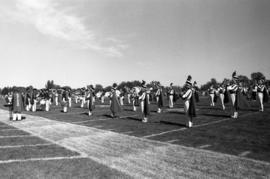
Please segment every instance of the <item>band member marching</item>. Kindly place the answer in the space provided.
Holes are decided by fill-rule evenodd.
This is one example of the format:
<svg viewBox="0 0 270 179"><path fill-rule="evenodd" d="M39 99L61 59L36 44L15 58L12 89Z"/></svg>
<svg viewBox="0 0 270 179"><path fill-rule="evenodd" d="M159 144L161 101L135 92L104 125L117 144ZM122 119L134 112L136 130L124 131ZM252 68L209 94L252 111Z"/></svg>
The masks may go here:
<svg viewBox="0 0 270 179"><path fill-rule="evenodd" d="M192 88L192 81L191 83L192 77L189 75L185 84L182 90L181 95L181 96L184 101L184 110L187 116L187 121L186 126L190 128L193 126L193 117L196 117L196 109L195 105L194 92Z"/></svg>
<svg viewBox="0 0 270 179"><path fill-rule="evenodd" d="M264 110L264 103L267 102L268 102L268 96L266 86L263 84L264 82L263 78L262 80L261 78L258 82L257 88L257 92L260 105L260 109L259 111L263 112Z"/></svg>
<svg viewBox="0 0 270 179"><path fill-rule="evenodd" d="M63 112L66 113L68 112L68 108L69 104L67 103L69 103L69 99L67 98L69 98L67 89L64 89L63 93L62 94L62 98L61 102L62 100L61 104L62 102Z"/></svg>
<svg viewBox="0 0 270 179"><path fill-rule="evenodd" d="M174 102L174 94L173 83L170 83L170 86L168 90L169 104L169 108L173 108Z"/></svg>
<svg viewBox="0 0 270 179"><path fill-rule="evenodd" d="M23 101L22 94L16 89L14 93L13 92L12 103L12 119L13 121L20 120L18 121L22 120L22 118L21 114L23 110L24 106Z"/></svg>
<svg viewBox="0 0 270 179"><path fill-rule="evenodd" d="M199 88L196 81L193 82L193 87L195 100L198 104L199 101Z"/></svg>
<svg viewBox="0 0 270 179"><path fill-rule="evenodd" d="M216 93L215 95L216 91L217 90L215 90L213 85L212 84L208 90L210 98L210 106L215 106L215 97Z"/></svg>
<svg viewBox="0 0 270 179"><path fill-rule="evenodd" d="M117 85L118 84L114 83L111 90L111 94L110 96L111 102L110 106L111 104L110 108L111 112L111 117L114 118L119 117L119 115L121 111L121 106L119 100L120 95L120 91L118 90L117 89Z"/></svg>
<svg viewBox="0 0 270 179"><path fill-rule="evenodd" d="M29 88L25 89L27 90L26 95L25 103L26 107L26 111L30 111L32 105L31 104L32 90Z"/></svg>
<svg viewBox="0 0 270 179"><path fill-rule="evenodd" d="M226 87L224 83L222 83L218 88L217 90L218 92L222 107L223 110L225 110L225 106L224 101L225 95Z"/></svg>
<svg viewBox="0 0 270 179"><path fill-rule="evenodd" d="M236 119L237 118L238 118L239 102L239 94L240 96L238 81L238 77L236 76L236 72L237 71L233 72L232 77L231 86L230 84L227 88L230 94L231 99L232 103L233 111L233 115L231 117Z"/></svg>
<svg viewBox="0 0 270 179"><path fill-rule="evenodd" d="M146 86L146 82L144 81L142 81L141 92L140 90L139 97L140 103L142 115L142 122L146 123L147 121L148 123L148 117L150 114L149 103L149 99L150 89L147 89Z"/></svg>
<svg viewBox="0 0 270 179"><path fill-rule="evenodd" d="M85 88L82 88L81 91L81 106L79 107L83 108L85 103L86 93Z"/></svg>
<svg viewBox="0 0 270 179"><path fill-rule="evenodd" d="M92 112L95 108L95 103L94 105L95 99L95 90L93 86L94 85L90 85L89 87L89 91L87 95L86 99L88 102L88 108L89 112L88 110L88 114L90 117L93 113Z"/></svg>
<svg viewBox="0 0 270 179"><path fill-rule="evenodd" d="M256 101L257 93L258 89L257 91L257 86L259 86L255 83L252 88L252 93L251 97L252 95L252 100L255 101Z"/></svg>
<svg viewBox="0 0 270 179"><path fill-rule="evenodd" d="M156 93L155 94L158 108L157 113L161 113L161 109L162 109L164 105L164 101L163 90L161 86L157 83L156 85L157 89Z"/></svg>
<svg viewBox="0 0 270 179"><path fill-rule="evenodd" d="M37 106L37 98L38 92L37 94L37 89L33 89L32 95L31 98L32 112L36 112Z"/></svg>

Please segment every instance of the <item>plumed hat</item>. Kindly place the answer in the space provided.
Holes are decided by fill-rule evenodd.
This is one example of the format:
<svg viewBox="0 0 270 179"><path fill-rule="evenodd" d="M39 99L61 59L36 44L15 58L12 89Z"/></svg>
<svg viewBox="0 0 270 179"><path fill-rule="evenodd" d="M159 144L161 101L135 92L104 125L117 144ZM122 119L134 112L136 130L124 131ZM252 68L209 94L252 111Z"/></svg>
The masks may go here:
<svg viewBox="0 0 270 179"><path fill-rule="evenodd" d="M113 83L112 88L115 89L117 88L117 84L115 83Z"/></svg>
<svg viewBox="0 0 270 179"><path fill-rule="evenodd" d="M192 85L192 81L191 83L192 78L189 74L186 81L186 85Z"/></svg>
<svg viewBox="0 0 270 179"><path fill-rule="evenodd" d="M234 80L238 80L239 79L237 75L236 76L236 72L235 70L232 74L232 79Z"/></svg>
<svg viewBox="0 0 270 179"><path fill-rule="evenodd" d="M143 79L141 85L143 86L141 87L146 87L146 83Z"/></svg>

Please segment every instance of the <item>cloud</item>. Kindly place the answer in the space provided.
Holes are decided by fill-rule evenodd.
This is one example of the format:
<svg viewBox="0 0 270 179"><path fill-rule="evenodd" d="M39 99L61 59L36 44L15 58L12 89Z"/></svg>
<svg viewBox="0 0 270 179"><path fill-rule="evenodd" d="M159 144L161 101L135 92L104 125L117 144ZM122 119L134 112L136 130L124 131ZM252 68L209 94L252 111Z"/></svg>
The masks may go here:
<svg viewBox="0 0 270 179"><path fill-rule="evenodd" d="M99 36L93 31L92 31L84 24L83 19L76 16L72 14L68 14L61 5L57 3L57 0L16 0L16 10L6 11L7 16L12 16L12 19L24 23L28 23L33 25L40 33L70 42L84 49L90 49L97 52L102 53L108 56L117 57L121 57L123 54L123 50L127 48L127 45L121 41L112 37L105 37Z"/></svg>

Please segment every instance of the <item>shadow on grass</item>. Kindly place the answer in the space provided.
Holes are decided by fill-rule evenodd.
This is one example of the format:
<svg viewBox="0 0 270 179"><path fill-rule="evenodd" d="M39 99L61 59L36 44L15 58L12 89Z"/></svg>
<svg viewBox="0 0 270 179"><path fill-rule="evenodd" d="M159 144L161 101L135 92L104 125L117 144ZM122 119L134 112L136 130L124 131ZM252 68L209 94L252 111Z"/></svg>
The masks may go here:
<svg viewBox="0 0 270 179"><path fill-rule="evenodd" d="M201 114L199 115L206 116L217 117L226 118L230 117L230 115L222 114Z"/></svg>
<svg viewBox="0 0 270 179"><path fill-rule="evenodd" d="M166 121L161 121L158 123L164 124L177 126L184 127L186 127L186 125L184 124L172 122Z"/></svg>
<svg viewBox="0 0 270 179"><path fill-rule="evenodd" d="M125 120L127 119L136 121L140 121L141 123L141 119L139 118L131 117L127 117L125 118L121 118Z"/></svg>

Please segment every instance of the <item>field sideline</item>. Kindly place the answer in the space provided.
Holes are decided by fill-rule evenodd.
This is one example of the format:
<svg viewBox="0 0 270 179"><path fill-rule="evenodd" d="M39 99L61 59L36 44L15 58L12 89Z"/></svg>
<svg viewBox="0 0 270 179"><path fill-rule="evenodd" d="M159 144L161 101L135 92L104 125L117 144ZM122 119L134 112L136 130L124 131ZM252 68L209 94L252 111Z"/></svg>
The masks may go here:
<svg viewBox="0 0 270 179"><path fill-rule="evenodd" d="M150 122L146 124L140 122L140 113L131 111L131 106L125 106L120 119L109 119L109 109L105 106L97 106L94 112L94 116L86 116L87 109L80 109L76 103L68 114L61 113L59 107L55 107L49 112L38 111L34 113L26 112L24 121L16 122L8 121L9 113L5 110L0 110L0 171L6 179L16 176L16 171L22 173L20 177L24 178L30 173L30 178L150 178L259 178L270 178L270 145L269 141L270 135L270 112L268 103L264 113L256 112L257 104L253 102L250 109L241 111L240 118L236 120L229 118L230 111L229 106L225 112L219 109L219 106L210 108L205 97L198 105L198 116L194 122L194 128L188 129L184 127L185 117L181 109L182 105L181 100L176 104L176 108L171 110L167 109L161 114L155 114L155 104L151 105L151 111ZM59 164L58 170L54 170L57 162Z"/></svg>

